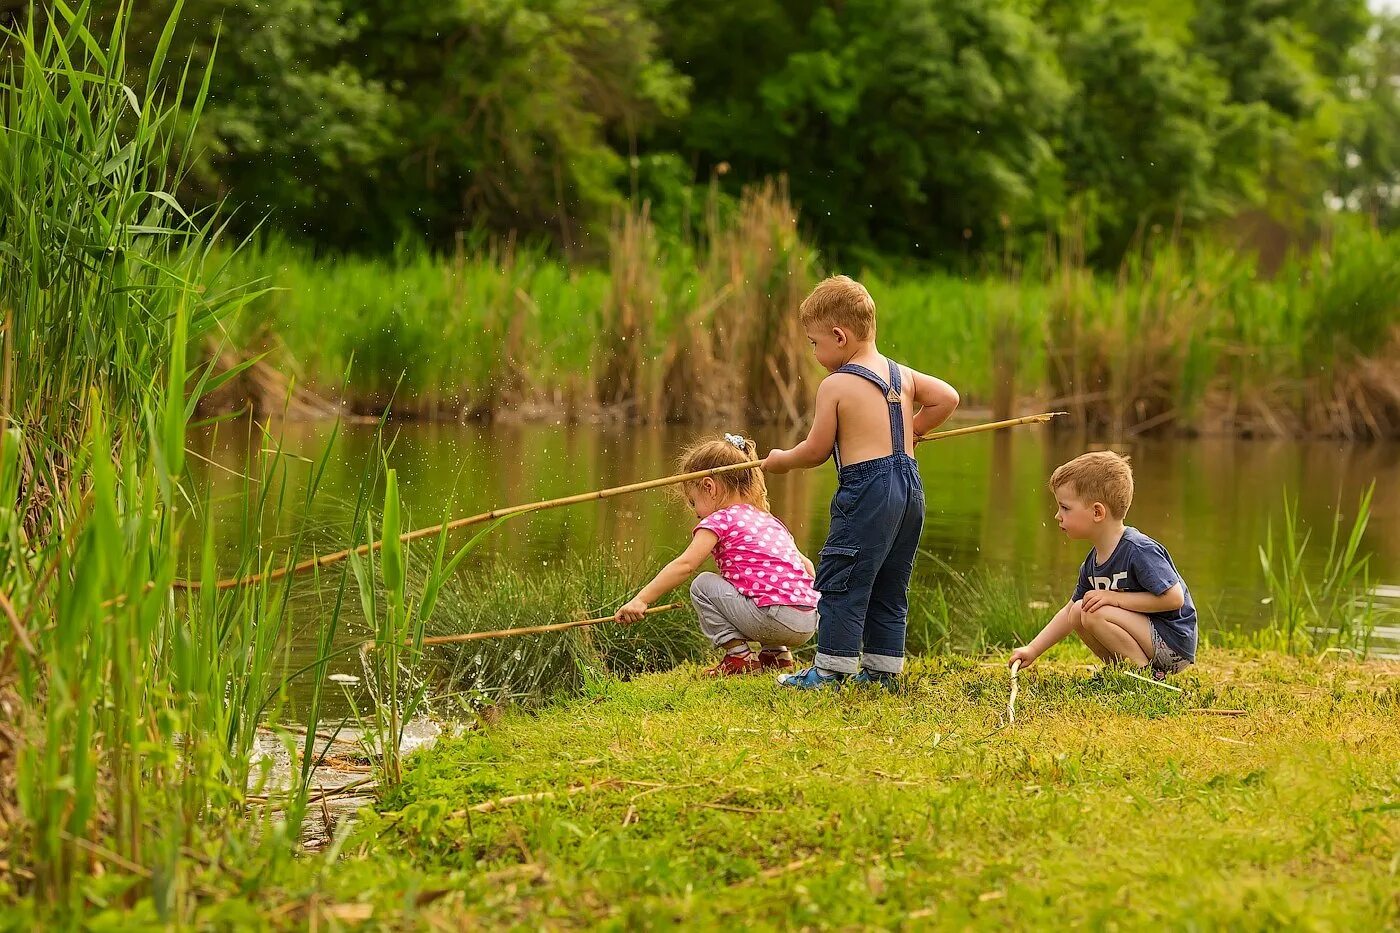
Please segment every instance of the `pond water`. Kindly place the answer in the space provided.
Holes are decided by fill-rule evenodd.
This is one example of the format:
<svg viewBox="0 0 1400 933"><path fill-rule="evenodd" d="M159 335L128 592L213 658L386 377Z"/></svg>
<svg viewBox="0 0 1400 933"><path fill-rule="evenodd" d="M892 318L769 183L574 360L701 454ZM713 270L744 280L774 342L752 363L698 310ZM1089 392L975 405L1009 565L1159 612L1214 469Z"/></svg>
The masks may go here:
<svg viewBox="0 0 1400 933"><path fill-rule="evenodd" d="M1400 584L1400 444L1165 438L1137 439L1111 445L1133 457L1137 495L1128 521L1165 544L1192 589L1206 631L1226 620L1245 627L1268 617L1259 547L1282 521L1285 495L1297 497L1301 519L1315 530L1309 572L1319 569L1337 507L1351 520L1360 494L1373 482L1377 488L1363 547L1373 553L1372 582ZM679 449L705 431L692 427L398 424L391 424L389 464L397 469L408 528L491 509L672 474ZM928 504L920 576L986 567L1018 576L1034 596L1057 606L1071 593L1087 544L1066 540L1056 526L1046 482L1054 467L1100 442L1035 426L923 444L918 451ZM640 572L655 570L685 546L694 519L682 502L662 489L540 513L515 520L496 532L488 547L516 567L546 567L579 555L611 553ZM375 450L373 425L342 425L312 515L328 549L338 548L364 466ZM835 473L830 464L816 470L769 478L771 504L809 556L815 557L824 538ZM223 469L203 466L230 534L243 485L232 473L244 469L251 445L246 429L225 425L198 451ZM288 451L313 460L323 452L333 426L325 423L288 423L272 427ZM795 442L789 433L759 429L759 450Z"/></svg>

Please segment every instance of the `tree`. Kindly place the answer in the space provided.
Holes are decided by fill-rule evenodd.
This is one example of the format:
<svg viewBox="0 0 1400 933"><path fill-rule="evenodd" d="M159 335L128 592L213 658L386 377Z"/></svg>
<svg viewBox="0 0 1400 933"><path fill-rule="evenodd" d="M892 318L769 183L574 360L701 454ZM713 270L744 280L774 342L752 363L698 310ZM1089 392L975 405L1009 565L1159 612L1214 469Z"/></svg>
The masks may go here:
<svg viewBox="0 0 1400 933"><path fill-rule="evenodd" d="M1258 110L1228 101L1229 88L1208 61L1191 57L1171 39L1161 37L1141 16L1111 10L1079 18L1061 37L1061 56L1073 90L1057 147L1064 161L1067 191L1079 205L1091 249L1114 262L1137 232L1154 223L1203 220L1257 193L1257 168L1262 152L1262 124Z"/></svg>
<svg viewBox="0 0 1400 933"><path fill-rule="evenodd" d="M206 198L232 194L246 222L271 213L273 224L325 245L385 249L407 234L445 244L463 230L520 231L578 245L603 226L620 193L625 166L618 150L652 121L684 113L685 81L655 53L656 31L635 0L448 0L428 5L375 0L187 0L178 39L194 45L197 66L218 50L208 109L201 124L204 157L196 172ZM172 0L142 6L132 35L137 48L156 42Z"/></svg>
<svg viewBox="0 0 1400 933"><path fill-rule="evenodd" d="M969 0L852 0L843 4L758 2L724 5L701 13L682 1L666 5L659 15L673 60L694 79L693 116L676 141L706 164L730 163L735 185L783 171L807 223L832 254L847 255L862 247L920 255L948 255L993 240L1006 223L1036 225L1054 208L1058 171L1047 135L1064 105L1065 86L1052 55L1037 39L1034 25L1018 3ZM733 71L718 65L719 48L736 48L725 60L737 60ZM715 20L733 12L733 18L721 29Z"/></svg>
<svg viewBox="0 0 1400 933"><path fill-rule="evenodd" d="M1353 45L1363 37L1371 17L1365 0L1199 0L1193 30L1197 50L1211 61L1228 83L1230 102L1261 107L1268 128L1269 144L1263 170L1272 211L1299 226L1317 217L1323 207L1323 197L1343 113L1338 91Z"/></svg>
<svg viewBox="0 0 1400 933"><path fill-rule="evenodd" d="M1388 227L1400 225L1400 16L1392 15L1379 18L1365 41L1356 48L1342 81L1343 96L1347 106L1337 151L1335 191L1336 205L1366 213Z"/></svg>

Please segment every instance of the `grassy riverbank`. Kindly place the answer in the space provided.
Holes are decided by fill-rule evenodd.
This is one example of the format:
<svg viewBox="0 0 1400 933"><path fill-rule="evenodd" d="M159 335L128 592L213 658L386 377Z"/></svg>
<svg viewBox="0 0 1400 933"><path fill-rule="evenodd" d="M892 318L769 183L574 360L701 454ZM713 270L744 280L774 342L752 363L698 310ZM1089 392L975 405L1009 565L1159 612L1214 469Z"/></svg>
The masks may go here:
<svg viewBox="0 0 1400 933"><path fill-rule="evenodd" d="M850 690L834 696L778 693L766 677L706 683L692 666L627 682L599 679L583 695L533 713L513 712L410 758L404 782L327 854L307 857L248 903L230 878L207 877L224 893L201 910L204 919L239 917L282 928L349 919L395 924L641 928L669 925L791 927L1028 927L1076 921L1133 926L1381 928L1399 921L1400 797L1393 752L1400 739L1400 664L1301 659L1274 654L1205 650L1199 667L1177 679L1180 695L1116 674L1092 684L1083 651L1065 648L1023 675L1015 726L1004 724L1009 680L1000 664L951 657L919 661L900 695ZM1242 709L1238 717L1200 713L1197 708Z"/></svg>
<svg viewBox="0 0 1400 933"><path fill-rule="evenodd" d="M747 196L735 217L715 220L699 244L661 241L643 213L618 222L606 267L571 267L527 247L500 247L437 258L411 249L392 259L318 257L272 242L238 256L232 274L239 281L262 277L274 288L244 310L229 340L241 353L269 350L268 364L355 411L378 412L393 398L397 413L424 417L523 416L750 420L800 415L819 377L792 322L796 304L820 272L818 257L797 238L798 219L777 185ZM1027 404L1064 407L1080 425L1110 433L1173 430L1275 435L1394 436L1400 433L1400 379L1391 365L1400 327L1400 237L1342 228L1333 241L1264 278L1249 255L1209 244L1162 243L1114 273L1093 272L1068 254L1032 262L1012 275L925 271L863 273L879 306L882 349L916 367L943 375L963 391L966 402L1001 414ZM274 410L283 402L275 390L257 401Z"/></svg>
<svg viewBox="0 0 1400 933"><path fill-rule="evenodd" d="M1094 686L1075 656L1026 675L1016 727L1001 729L1008 679L999 666L954 658L920 663L901 696L851 692L833 697L778 694L766 679L704 684L692 670L596 685L590 694L535 717L513 715L482 733L446 743L420 757L403 786L361 830L417 868L446 874L467 891L455 909L460 918L506 923L531 915L569 924L754 923L780 925L892 925L918 916L943 925L1055 923L1066 918L1256 927L1292 922L1379 927L1400 917L1394 860L1400 855L1400 798L1392 751L1400 737L1400 668L1207 652L1178 695L1118 675ZM457 813L491 800L551 792L557 795L471 815ZM1240 718L1191 713L1194 706L1244 709Z"/></svg>

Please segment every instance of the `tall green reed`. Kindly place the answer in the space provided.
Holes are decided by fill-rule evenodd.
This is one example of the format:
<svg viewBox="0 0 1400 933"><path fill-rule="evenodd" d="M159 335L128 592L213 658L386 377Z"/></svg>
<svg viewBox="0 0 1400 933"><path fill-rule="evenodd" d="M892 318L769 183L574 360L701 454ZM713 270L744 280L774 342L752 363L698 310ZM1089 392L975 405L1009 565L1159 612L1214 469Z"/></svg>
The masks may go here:
<svg viewBox="0 0 1400 933"><path fill-rule="evenodd" d="M1300 524L1296 502L1285 495L1283 520L1276 532L1271 523L1268 541L1258 551L1269 594L1270 619L1267 626L1247 636L1257 645L1290 653L1305 653L1334 649L1365 655L1379 619L1370 583L1369 571L1370 555L1362 551L1362 540L1369 521L1375 483L1361 496L1349 528L1340 508L1335 511L1325 551L1317 568L1310 565L1315 562L1312 530Z"/></svg>
<svg viewBox="0 0 1400 933"><path fill-rule="evenodd" d="M9 52L0 96L4 125L0 140L0 312L6 320L0 414L23 429L26 440L23 480L46 497L59 495L68 475L67 455L86 432L85 398L93 388L108 406L114 429L143 438L150 427L144 415L167 388L163 375L172 348L172 301L187 301L189 334L204 334L251 293L244 287L225 288L206 254L218 231L216 213L192 217L172 195L184 174L192 132L207 95L209 72L191 74L187 65L174 89L156 82L173 40L178 3L157 44L144 88L125 84L124 34L129 16L119 12L107 40L91 31L89 5L55 4L41 25L32 6L24 26L0 31ZM179 120L179 102L194 83L192 121Z"/></svg>
<svg viewBox="0 0 1400 933"><path fill-rule="evenodd" d="M69 922L99 902L147 903L160 921L179 924L192 916L196 873L236 849L249 863L232 869L246 885L275 876L292 853L305 800L305 780L294 783L280 801L287 817L249 815L245 795L260 778L252 762L259 728L286 700L290 581L219 592L208 497L189 483L185 459L188 427L198 398L238 374L189 365L186 348L217 327L255 288L218 286L223 277L208 257L219 232L215 215L192 218L171 193L181 176L191 132L154 78L142 89L123 83L126 10L116 13L106 42L90 29L90 7L54 3L49 17L8 31L0 157L0 303L6 313L0 443L0 587L9 608L0 637L0 701L14 711L12 761L0 762L0 814L10 821L0 842L0 857L19 880L5 894L22 898L36 923ZM271 436L247 477L237 561L242 571L297 557L304 536L276 541L263 536L266 515L282 513L291 484L288 459ZM147 72L155 76L170 48L180 8L177 2ZM198 558L185 564L185 538L206 520ZM181 572L204 583L197 592L177 591L172 583ZM325 458L313 465L305 496L314 497ZM207 72L193 98L196 120L207 92ZM188 68L170 99L183 97Z"/></svg>
<svg viewBox="0 0 1400 933"><path fill-rule="evenodd" d="M944 561L925 552L922 556L938 569L937 579L931 583L920 581L911 587L908 650L917 654L946 654L957 653L979 655L1028 643L1044 622L1038 616L1025 581L1014 575L985 568L963 573L955 570Z"/></svg>

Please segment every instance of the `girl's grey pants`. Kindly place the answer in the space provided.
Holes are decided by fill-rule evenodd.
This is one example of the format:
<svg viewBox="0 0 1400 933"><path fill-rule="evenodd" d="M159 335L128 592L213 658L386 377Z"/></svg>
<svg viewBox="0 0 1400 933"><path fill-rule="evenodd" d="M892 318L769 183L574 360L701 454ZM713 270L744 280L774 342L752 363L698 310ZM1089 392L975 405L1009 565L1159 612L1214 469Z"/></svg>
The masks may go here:
<svg viewBox="0 0 1400 933"><path fill-rule="evenodd" d="M815 609L783 605L759 607L753 599L744 595L717 573L703 572L696 577L691 586L691 594L702 631L717 648L737 640L759 643L762 647L771 649L788 648L803 644L811 638L816 631L817 617Z"/></svg>

